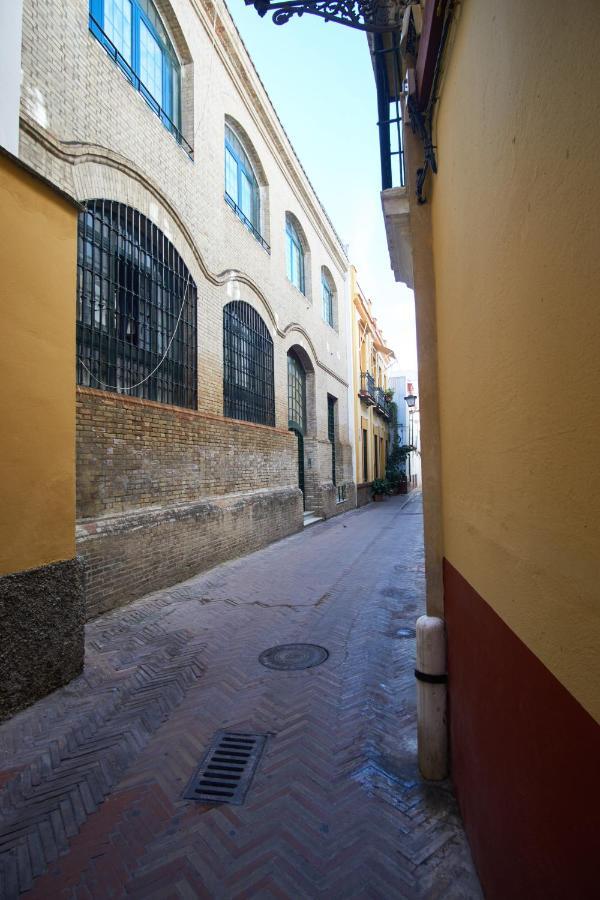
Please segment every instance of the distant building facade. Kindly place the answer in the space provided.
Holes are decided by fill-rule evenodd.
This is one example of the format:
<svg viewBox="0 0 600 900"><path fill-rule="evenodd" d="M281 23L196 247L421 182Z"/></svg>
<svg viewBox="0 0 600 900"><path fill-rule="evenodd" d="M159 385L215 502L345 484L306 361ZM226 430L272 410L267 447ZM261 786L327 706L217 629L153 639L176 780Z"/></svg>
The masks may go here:
<svg viewBox="0 0 600 900"><path fill-rule="evenodd" d="M400 446L411 446L415 448L406 458L405 469L410 490L419 487L421 483L421 474L420 413L418 403L418 386L416 380L411 376L401 375L399 376L389 376L388 381L389 388L394 391L393 400L397 407L397 424L398 438ZM410 396L415 397L414 406L409 406L405 398Z"/></svg>
<svg viewBox="0 0 600 900"><path fill-rule="evenodd" d="M358 282L356 269L352 266L350 271L351 279L352 345L354 380L355 449L357 496L359 505L369 501L371 494L370 486L374 479L385 479L387 458L390 441L389 427L391 412L388 390L387 371L394 357L393 351L387 346L373 314L372 304L362 291Z"/></svg>
<svg viewBox="0 0 600 900"><path fill-rule="evenodd" d="M302 528L304 507L326 518L355 505L350 429L347 289L348 263L344 250L293 150L226 9L201 0L24 0L20 156L81 204L73 303L76 326L77 388L77 552L85 562L88 617Z"/></svg>

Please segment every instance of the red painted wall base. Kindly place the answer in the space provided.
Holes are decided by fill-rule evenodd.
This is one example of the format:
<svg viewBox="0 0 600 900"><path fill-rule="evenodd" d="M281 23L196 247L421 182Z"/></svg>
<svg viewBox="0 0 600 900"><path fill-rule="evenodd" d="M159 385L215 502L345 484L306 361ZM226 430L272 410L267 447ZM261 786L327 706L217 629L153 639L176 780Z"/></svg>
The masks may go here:
<svg viewBox="0 0 600 900"><path fill-rule="evenodd" d="M448 639L449 707L452 775L469 842L487 900L583 900L600 897L600 727L582 707L449 562L444 562L445 611Z"/></svg>

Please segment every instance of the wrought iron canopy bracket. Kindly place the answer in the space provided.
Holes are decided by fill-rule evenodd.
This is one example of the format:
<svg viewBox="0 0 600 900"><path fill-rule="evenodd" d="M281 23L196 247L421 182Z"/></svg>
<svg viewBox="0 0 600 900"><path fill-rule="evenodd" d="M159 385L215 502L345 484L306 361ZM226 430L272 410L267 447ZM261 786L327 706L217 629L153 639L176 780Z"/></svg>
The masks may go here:
<svg viewBox="0 0 600 900"><path fill-rule="evenodd" d="M305 14L314 15L332 22L370 33L388 33L401 29L401 21L396 24L381 20L381 8L379 0L245 0L246 5L253 5L261 18L271 11L273 22L278 25L286 24L295 14L300 17Z"/></svg>

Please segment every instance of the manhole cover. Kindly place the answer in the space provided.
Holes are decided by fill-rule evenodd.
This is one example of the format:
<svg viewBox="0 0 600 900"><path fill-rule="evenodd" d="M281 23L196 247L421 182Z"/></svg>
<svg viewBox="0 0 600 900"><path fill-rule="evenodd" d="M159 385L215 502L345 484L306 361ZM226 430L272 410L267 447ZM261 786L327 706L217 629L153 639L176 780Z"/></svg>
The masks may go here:
<svg viewBox="0 0 600 900"><path fill-rule="evenodd" d="M287 644L270 648L262 652L259 657L259 662L267 668L279 670L301 670L319 665L326 661L329 655L328 651L321 646L309 644Z"/></svg>
<svg viewBox="0 0 600 900"><path fill-rule="evenodd" d="M414 629L409 627L402 627L395 632L395 636L399 638L416 638L416 633Z"/></svg>

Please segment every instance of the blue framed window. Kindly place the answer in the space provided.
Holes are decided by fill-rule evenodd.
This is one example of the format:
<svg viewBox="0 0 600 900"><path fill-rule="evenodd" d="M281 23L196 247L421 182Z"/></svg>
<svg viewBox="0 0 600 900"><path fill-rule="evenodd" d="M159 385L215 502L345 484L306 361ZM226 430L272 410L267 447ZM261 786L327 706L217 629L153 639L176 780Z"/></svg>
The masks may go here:
<svg viewBox="0 0 600 900"><path fill-rule="evenodd" d="M303 293L305 293L305 278L304 249L297 230L289 216L286 216L286 266L287 276L290 282L296 286Z"/></svg>
<svg viewBox="0 0 600 900"><path fill-rule="evenodd" d="M334 288L326 272L323 269L321 274L322 290L322 313L324 321L328 323L332 327L334 327Z"/></svg>
<svg viewBox="0 0 600 900"><path fill-rule="evenodd" d="M90 30L108 52L165 125L190 154L192 149L181 134L181 74L179 62L167 33L152 0L90 0Z"/></svg>
<svg viewBox="0 0 600 900"><path fill-rule="evenodd" d="M225 124L225 199L267 252L270 252L270 247L261 235L260 189L253 169L247 154L237 136L229 126Z"/></svg>

